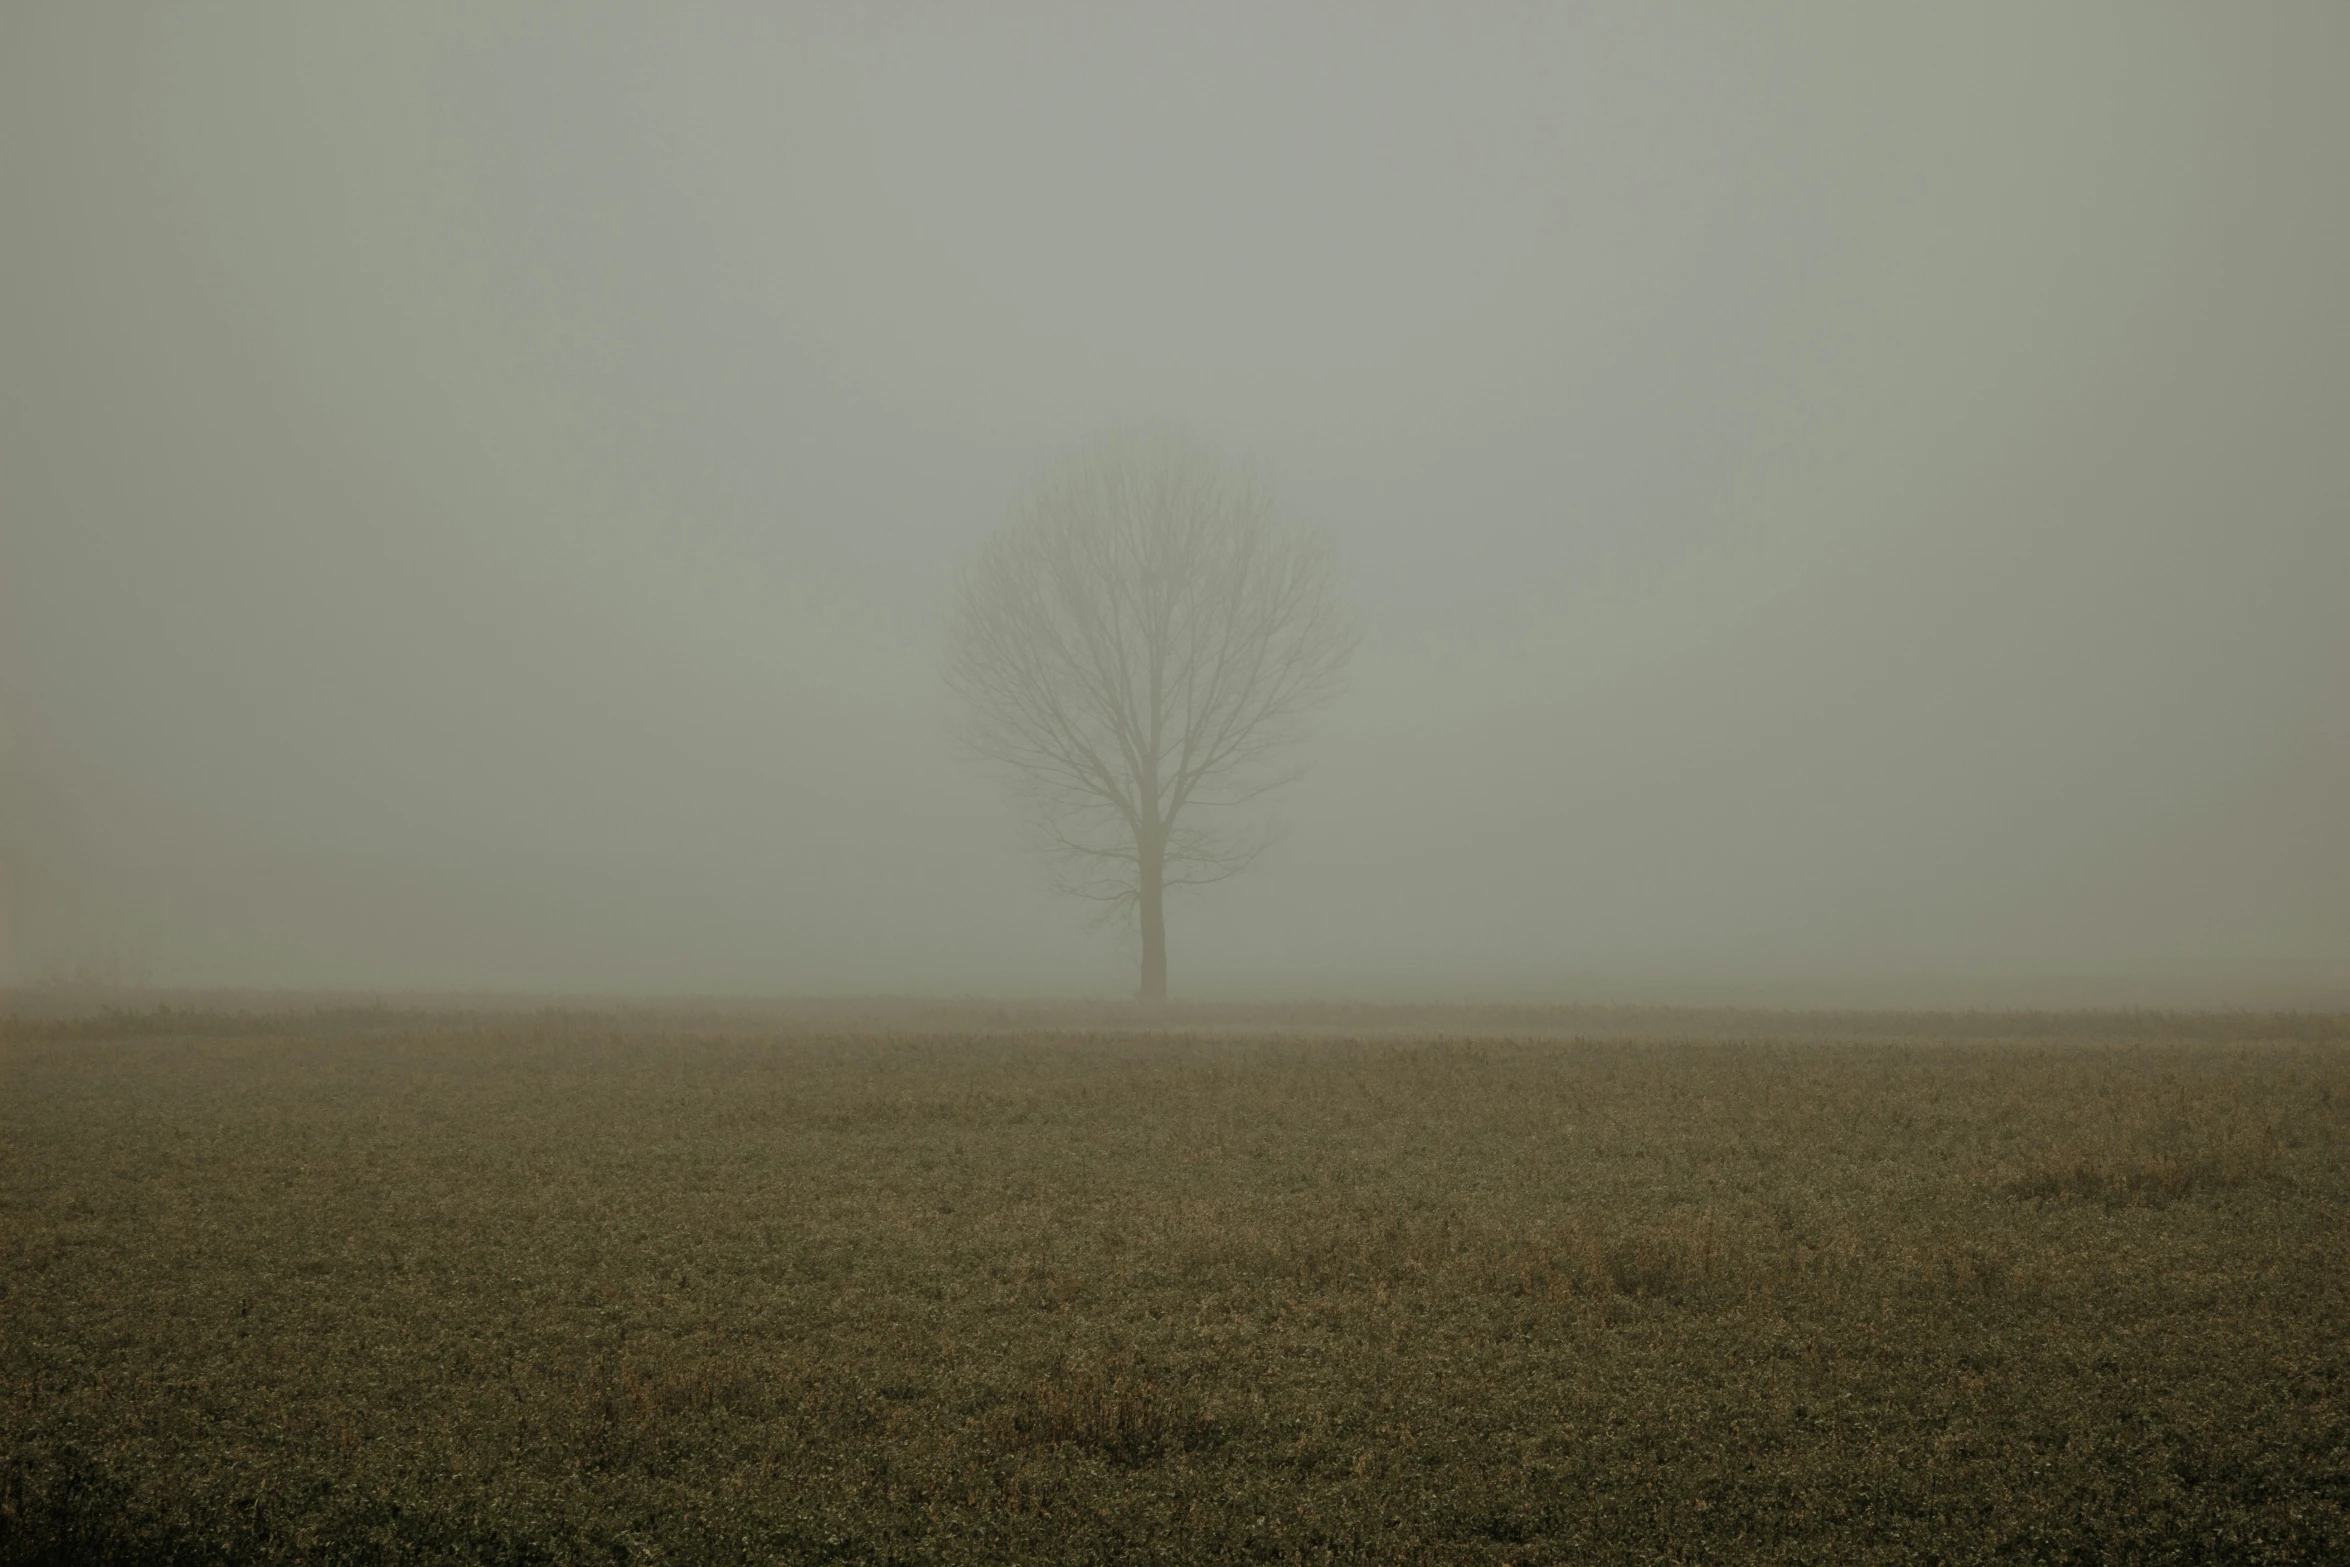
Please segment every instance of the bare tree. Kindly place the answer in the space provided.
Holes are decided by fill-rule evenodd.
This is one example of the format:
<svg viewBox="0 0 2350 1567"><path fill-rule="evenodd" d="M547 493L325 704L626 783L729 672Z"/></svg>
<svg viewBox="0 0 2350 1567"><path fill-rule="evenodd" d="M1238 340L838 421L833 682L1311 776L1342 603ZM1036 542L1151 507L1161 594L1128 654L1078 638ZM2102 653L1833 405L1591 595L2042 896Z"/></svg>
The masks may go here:
<svg viewBox="0 0 2350 1567"><path fill-rule="evenodd" d="M1139 913L1142 1000L1166 997L1165 889L1221 880L1248 866L1267 844L1266 830L1227 813L1297 775L1283 760L1313 711L1331 697L1356 640L1330 549L1318 536L1276 523L1259 492L1173 439L1109 438L1052 471L1034 492L1025 513L988 541L958 576L944 665L946 685L967 707L966 743L1016 777L1061 890Z"/></svg>

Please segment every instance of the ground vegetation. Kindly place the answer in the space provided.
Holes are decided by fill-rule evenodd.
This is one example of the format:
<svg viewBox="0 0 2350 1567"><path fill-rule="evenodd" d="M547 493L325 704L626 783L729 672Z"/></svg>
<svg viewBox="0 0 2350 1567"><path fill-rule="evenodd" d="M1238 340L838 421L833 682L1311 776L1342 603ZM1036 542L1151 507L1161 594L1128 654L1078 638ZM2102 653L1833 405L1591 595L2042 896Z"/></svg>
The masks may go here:
<svg viewBox="0 0 2350 1567"><path fill-rule="evenodd" d="M1232 1008L1211 1028L1050 1027L1053 1010L978 1007L812 1020L756 1013L133 1015L15 1022L0 1055L0 1562L1241 1561L2322 1561L2350 1549L2350 1021L2316 1018L1852 1019L1640 1014L1650 1038L1484 1033L1381 1032L1360 1008L1311 1036L1307 1008L1262 1031Z"/></svg>

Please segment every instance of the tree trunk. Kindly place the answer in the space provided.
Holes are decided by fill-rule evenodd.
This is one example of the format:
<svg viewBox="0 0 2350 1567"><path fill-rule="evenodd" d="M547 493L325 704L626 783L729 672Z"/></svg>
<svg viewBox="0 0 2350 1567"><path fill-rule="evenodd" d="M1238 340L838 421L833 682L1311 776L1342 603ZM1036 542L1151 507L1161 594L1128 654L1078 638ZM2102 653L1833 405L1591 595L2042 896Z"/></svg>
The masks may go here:
<svg viewBox="0 0 2350 1567"><path fill-rule="evenodd" d="M1155 1006L1166 999L1166 960L1163 900L1164 846L1145 841L1141 846L1138 893L1142 944L1140 1001Z"/></svg>

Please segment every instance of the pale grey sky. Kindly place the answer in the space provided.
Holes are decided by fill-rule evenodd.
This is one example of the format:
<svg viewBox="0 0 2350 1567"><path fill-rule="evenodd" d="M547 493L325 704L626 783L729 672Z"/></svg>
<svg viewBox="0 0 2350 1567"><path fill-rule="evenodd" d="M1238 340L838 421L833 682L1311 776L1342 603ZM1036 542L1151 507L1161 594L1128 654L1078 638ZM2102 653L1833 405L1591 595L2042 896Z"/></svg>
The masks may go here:
<svg viewBox="0 0 2350 1567"><path fill-rule="evenodd" d="M170 983L616 990L1122 992L1127 944L1048 897L1002 789L952 754L934 666L948 573L1055 453L1110 424L1174 422L1251 467L1344 553L1369 635L1261 867L1170 912L1178 994L1743 994L1762 999L2308 999L2350 987L2350 9L2319 4L1675 7L9 7L0 17L0 812L8 975L110 952Z"/></svg>

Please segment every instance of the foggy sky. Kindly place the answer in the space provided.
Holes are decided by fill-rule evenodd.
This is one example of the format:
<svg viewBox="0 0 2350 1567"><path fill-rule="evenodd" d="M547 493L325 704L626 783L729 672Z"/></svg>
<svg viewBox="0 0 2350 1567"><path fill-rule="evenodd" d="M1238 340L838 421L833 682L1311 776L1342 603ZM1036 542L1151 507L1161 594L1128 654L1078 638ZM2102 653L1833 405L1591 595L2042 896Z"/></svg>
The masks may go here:
<svg viewBox="0 0 2350 1567"><path fill-rule="evenodd" d="M949 574L1056 454L1109 425L1175 424L1263 476L1287 514L1328 530L1349 566L1367 640L1264 863L1169 910L1172 990L1183 995L1743 994L1752 999L2306 999L2350 994L2350 18L2341 4L2153 5L2099 7L641 7L8 6L0 16L0 851L7 979L105 952L160 983L680 991L1127 992L1133 939L1051 899L1002 785L955 756L935 667Z"/></svg>

